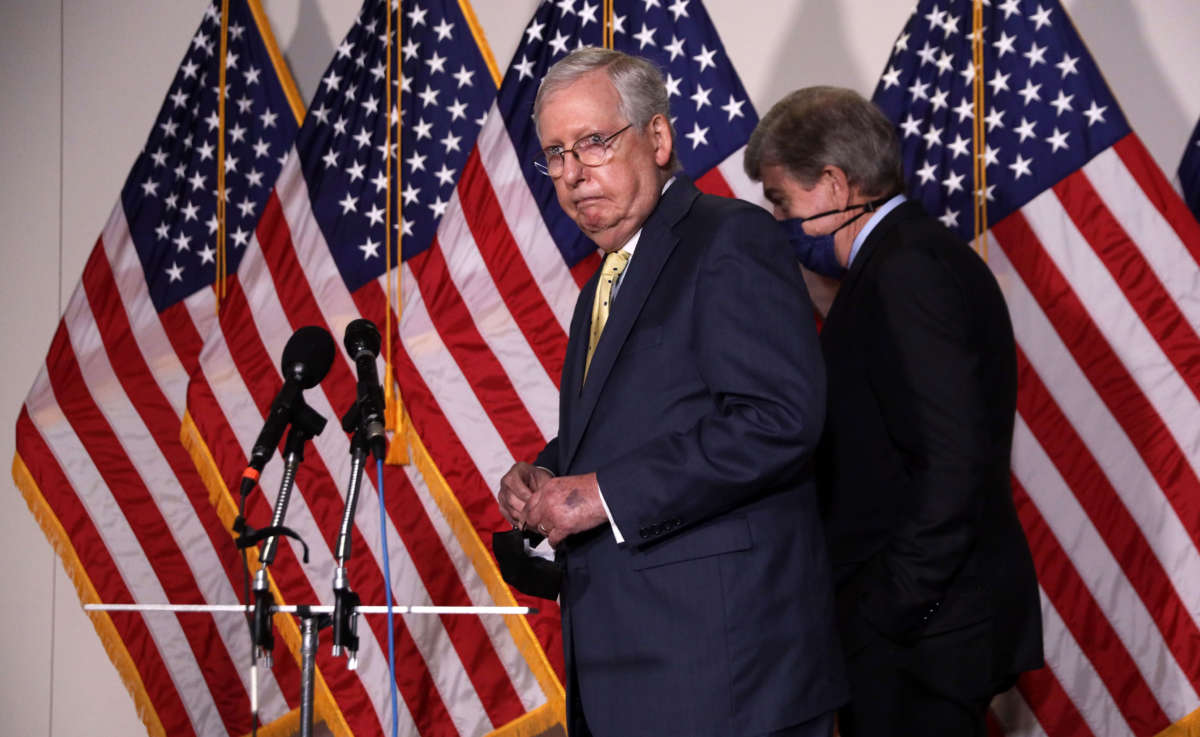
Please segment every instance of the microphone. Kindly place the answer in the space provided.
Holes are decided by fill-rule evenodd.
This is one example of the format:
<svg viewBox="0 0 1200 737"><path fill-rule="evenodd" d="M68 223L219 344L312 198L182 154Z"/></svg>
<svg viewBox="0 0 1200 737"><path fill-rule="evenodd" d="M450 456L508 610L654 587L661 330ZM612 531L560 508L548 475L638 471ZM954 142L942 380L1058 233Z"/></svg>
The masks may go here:
<svg viewBox="0 0 1200 737"><path fill-rule="evenodd" d="M281 363L284 384L272 402L268 415L251 451L249 463L243 475L242 494L248 494L253 488L261 472L274 453L287 426L293 422L314 427L314 434L319 433L325 420L303 402L302 391L315 386L326 376L332 365L335 349L332 337L325 329L318 326L306 326L298 329L284 347Z"/></svg>
<svg viewBox="0 0 1200 737"><path fill-rule="evenodd" d="M356 365L358 378L356 403L363 439L377 460L382 459L386 452L386 440L384 413L384 399L377 373L375 362L380 350L381 337L374 323L366 318L359 318L348 323L344 336L344 346Z"/></svg>

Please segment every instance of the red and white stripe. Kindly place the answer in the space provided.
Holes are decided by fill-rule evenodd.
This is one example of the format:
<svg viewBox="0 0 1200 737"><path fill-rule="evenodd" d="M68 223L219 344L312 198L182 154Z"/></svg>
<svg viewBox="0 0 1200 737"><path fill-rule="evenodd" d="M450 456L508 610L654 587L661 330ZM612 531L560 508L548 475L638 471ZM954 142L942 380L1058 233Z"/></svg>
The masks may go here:
<svg viewBox="0 0 1200 737"><path fill-rule="evenodd" d="M221 317L220 329L211 333L200 358L201 370L195 377L188 405L226 479L236 479L246 461L242 449L252 445L271 400L281 384L276 360L292 331L303 325L321 325L340 338L348 322L362 314L384 327L386 304L383 279L352 294L344 287L312 212L295 150L282 171ZM411 734L444 734L448 725L461 735L483 735L544 704L548 699L502 618L411 616L396 619L401 732ZM305 393L307 403L332 422L306 452L286 520L309 544L312 556L307 566L299 563L290 543L282 546L270 573L288 603L332 603L333 550L350 469L348 437L335 424L355 398L354 365L342 351L320 387ZM385 494L392 587L396 601L405 604L492 604L485 579L494 572L476 570L451 520L446 519L416 466L385 469ZM383 734L391 722L384 617L361 618L358 673L353 673L326 651L318 654L317 665L348 727L356 735ZM350 584L366 603L383 603L382 551L374 471L364 481L349 566ZM249 504L251 525L264 526L280 480L281 462L269 463Z"/></svg>
<svg viewBox="0 0 1200 737"><path fill-rule="evenodd" d="M1200 421L1200 264L1200 228L1135 136L1127 137L990 229L989 262L1007 298L1018 346L1019 392L1013 463L1015 499L1034 557L1041 588L1047 668L1021 677L1017 690L996 701L993 714L1009 734L1153 735L1200 708Z"/></svg>
<svg viewBox="0 0 1200 737"><path fill-rule="evenodd" d="M115 207L54 336L50 352L18 418L17 453L31 471L41 497L63 527L82 570L103 603L234 603L241 598L240 560L179 437L190 367L216 314L211 291L205 290L158 315L146 292L144 276L120 204ZM137 677L126 681L137 703L149 708L143 719L173 735L245 734L250 728L249 635L241 615L183 616L155 614L92 614L110 620L121 641L105 644L125 651ZM260 716L269 722L289 712L300 680L294 663L285 659L260 678Z"/></svg>

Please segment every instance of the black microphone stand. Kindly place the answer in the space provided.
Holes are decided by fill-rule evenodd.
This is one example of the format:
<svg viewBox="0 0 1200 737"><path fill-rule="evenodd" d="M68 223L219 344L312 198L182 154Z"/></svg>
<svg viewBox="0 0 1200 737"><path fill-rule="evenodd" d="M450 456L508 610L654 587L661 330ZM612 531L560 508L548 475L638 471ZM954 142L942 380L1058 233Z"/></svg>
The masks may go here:
<svg viewBox="0 0 1200 737"><path fill-rule="evenodd" d="M347 658L347 668L354 671L357 666L357 655L359 642L356 631L357 613L360 597L349 588L346 564L351 556L351 530L362 485L362 480L368 453L358 402L352 404L341 420L343 431L352 432L350 446L351 466L347 489L344 511L340 525L335 550L336 566L333 583L334 600L332 654L337 657L345 650Z"/></svg>
<svg viewBox="0 0 1200 737"><path fill-rule="evenodd" d="M274 561L280 533L300 539L298 535L283 525L294 484L297 470L303 459L305 443L325 429L326 419L308 406L301 397L293 405L291 423L284 449L284 470L269 527L258 532L257 536L267 535L260 556L260 566L254 577L253 592L254 596L253 637L255 669L260 658L268 668L272 662L271 653L274 643L271 618L276 608L267 578L267 568ZM318 643L317 631L331 622L328 614L314 614L308 607L299 607L296 612L301 621L302 643L301 705L300 724L302 737L311 737L313 728L315 659ZM308 554L306 545L304 551L304 562L307 563Z"/></svg>

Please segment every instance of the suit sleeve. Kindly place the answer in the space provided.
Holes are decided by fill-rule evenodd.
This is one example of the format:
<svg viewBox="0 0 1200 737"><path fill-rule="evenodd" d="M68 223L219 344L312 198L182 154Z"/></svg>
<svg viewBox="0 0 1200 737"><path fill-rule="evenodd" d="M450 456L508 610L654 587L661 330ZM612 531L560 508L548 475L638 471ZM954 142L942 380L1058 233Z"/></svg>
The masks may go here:
<svg viewBox="0 0 1200 737"><path fill-rule="evenodd" d="M876 629L897 638L920 628L935 613L949 585L972 549L979 533L986 483L996 472L1007 473L1007 450L988 426L987 392L1003 389L988 386L986 364L1012 345L989 345L975 331L972 313L984 304L967 293L949 263L930 250L904 249L894 252L880 268L877 297L878 332L870 342L869 373L887 432L903 458L910 487L895 491L904 495L904 521L893 533L890 543L863 567L849 592L868 592L857 608Z"/></svg>
<svg viewBox="0 0 1200 737"><path fill-rule="evenodd" d="M542 451L537 456L532 464L546 469L555 475L559 475L558 437L555 437L550 440Z"/></svg>
<svg viewBox="0 0 1200 737"><path fill-rule="evenodd" d="M672 359L693 361L711 397L711 408L689 428L656 437L596 471L615 521L631 543L645 544L796 482L810 461L824 418L825 376L816 336L814 314L802 280L780 228L765 212L744 210L721 221L700 265L690 319L692 353Z"/></svg>

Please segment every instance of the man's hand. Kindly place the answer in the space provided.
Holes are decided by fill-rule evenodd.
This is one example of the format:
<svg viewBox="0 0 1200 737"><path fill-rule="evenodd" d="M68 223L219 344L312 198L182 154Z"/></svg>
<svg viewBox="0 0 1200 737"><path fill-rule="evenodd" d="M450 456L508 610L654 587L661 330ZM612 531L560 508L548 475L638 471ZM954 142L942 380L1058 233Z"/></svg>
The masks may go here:
<svg viewBox="0 0 1200 737"><path fill-rule="evenodd" d="M554 476L546 469L534 466L528 463L518 462L501 479L499 492L497 497L502 515L515 527L525 528L526 524L525 517L526 506L530 498L540 485Z"/></svg>
<svg viewBox="0 0 1200 737"><path fill-rule="evenodd" d="M601 500L595 473L591 474L548 478L538 485L533 496L524 507L524 517L526 526L546 536L551 545L555 547L567 536L593 528L608 521Z"/></svg>

